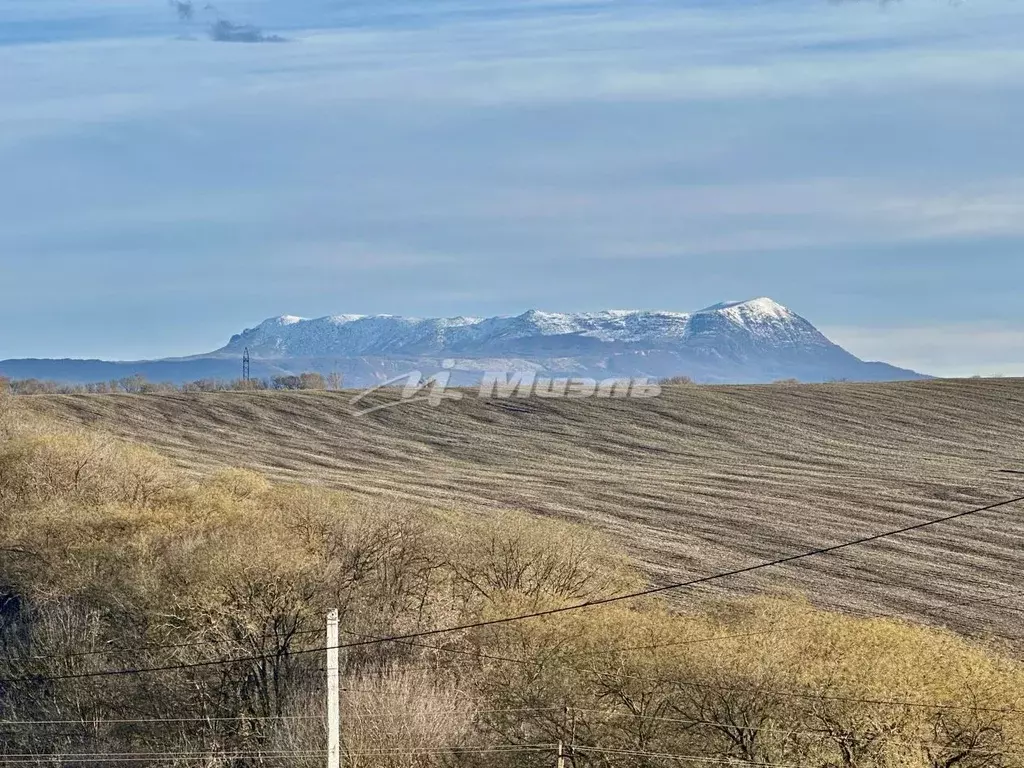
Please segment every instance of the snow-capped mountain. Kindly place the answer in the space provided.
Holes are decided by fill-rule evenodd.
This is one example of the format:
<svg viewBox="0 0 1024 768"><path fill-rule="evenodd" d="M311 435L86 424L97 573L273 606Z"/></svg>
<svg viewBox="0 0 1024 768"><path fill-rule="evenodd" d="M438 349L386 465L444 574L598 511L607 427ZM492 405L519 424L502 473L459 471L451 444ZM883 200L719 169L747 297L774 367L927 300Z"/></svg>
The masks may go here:
<svg viewBox="0 0 1024 768"><path fill-rule="evenodd" d="M416 369L428 376L444 367L453 369L458 383L475 384L482 371L532 370L541 375L604 377L653 377L688 376L698 382L766 382L790 377L805 381L914 379L922 375L882 363L866 363L830 341L808 321L769 298L717 304L695 312L609 310L590 313L556 313L531 310L515 316L493 317L414 318L391 315L340 315L309 319L286 315L267 320L236 335L222 349L188 358L134 363L107 363L100 361L3 361L0 373L72 381L94 381L139 372L154 380L186 381L206 377L236 378L245 349L251 354L253 376L310 371L344 374L346 386L365 387Z"/></svg>
<svg viewBox="0 0 1024 768"><path fill-rule="evenodd" d="M692 313L614 310L589 313L554 313L531 310L515 316L492 317L414 318L389 315L341 315L310 319L288 316L272 318L233 337L225 347L212 353L211 357L238 357L248 348L253 360L271 363L303 360L308 367L326 359L347 370L350 384L363 385L368 375L380 381L405 366L405 370L437 371L444 360L470 377L482 369L485 360L490 370L532 370L562 375L599 376L689 376L699 381L754 382L790 378L818 381L840 378L872 380L914 378L919 374L876 363L865 363L830 341L805 319L771 299L764 297L746 301L720 303ZM352 370L351 362L357 360L362 371Z"/></svg>
<svg viewBox="0 0 1024 768"><path fill-rule="evenodd" d="M611 310L592 313L553 313L531 310L517 316L484 318L411 318L389 315L343 315L309 319L287 316L270 319L232 338L217 354L241 354L246 347L254 357L266 358L323 356L452 355L473 355L501 353L529 354L540 349L549 354L558 348L568 354L587 353L601 349L679 349L709 342L742 341L766 347L833 346L810 323L769 298L723 303L692 313Z"/></svg>

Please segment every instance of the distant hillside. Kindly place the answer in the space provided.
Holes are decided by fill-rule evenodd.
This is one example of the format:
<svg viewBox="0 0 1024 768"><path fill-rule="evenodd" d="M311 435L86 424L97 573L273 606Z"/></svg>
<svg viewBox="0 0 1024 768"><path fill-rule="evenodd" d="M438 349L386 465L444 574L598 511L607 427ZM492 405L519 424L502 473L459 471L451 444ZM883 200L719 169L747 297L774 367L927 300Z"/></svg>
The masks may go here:
<svg viewBox="0 0 1024 768"><path fill-rule="evenodd" d="M289 316L270 319L231 338L225 347L210 353L182 359L129 362L62 360L0 360L0 373L15 378L43 378L77 383L120 378L137 373L155 381L183 382L203 378L235 378L239 374L241 357L247 348L252 356L252 375L261 377L309 371L342 374L348 386L365 387L416 369L427 375L452 366L457 383L474 384L482 371L534 371L541 375L602 378L686 376L704 383L762 383L791 378L814 383L832 380L879 381L927 378L921 374L878 362L865 362L830 341L808 321L767 297L748 301L722 303L693 313L630 311L610 311L591 313L549 313L532 310L513 317L471 318L412 318L389 315L339 315L310 320Z"/></svg>

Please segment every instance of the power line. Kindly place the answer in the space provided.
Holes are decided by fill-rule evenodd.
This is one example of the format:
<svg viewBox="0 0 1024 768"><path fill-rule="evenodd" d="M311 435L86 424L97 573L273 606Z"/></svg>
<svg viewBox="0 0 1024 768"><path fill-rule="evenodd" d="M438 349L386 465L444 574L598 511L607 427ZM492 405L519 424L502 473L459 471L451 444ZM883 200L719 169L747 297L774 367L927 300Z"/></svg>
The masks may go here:
<svg viewBox="0 0 1024 768"><path fill-rule="evenodd" d="M357 750L350 753L354 755L425 754L441 752L465 752L470 753L500 751L517 751L533 749L550 749L554 746L548 743L520 744L509 743L477 747L433 746L404 747ZM86 752L78 753L70 752L47 754L46 758L65 758L136 757L140 758L165 756L170 757L193 756L197 757L220 756L239 756L245 754L245 750L226 750L202 752L198 753L190 751L164 751L155 752ZM326 750L316 749L288 749L276 750L270 749L250 752L252 755L265 756L305 754L325 754ZM1 757L20 758L32 758L40 756L29 753L11 753Z"/></svg>
<svg viewBox="0 0 1024 768"><path fill-rule="evenodd" d="M112 655L160 650L171 650L204 647L213 645L238 644L242 641L235 639L208 639L181 643L151 644L121 648L107 648L56 654L33 655L24 657L23 661L38 661L43 660L80 658L99 655ZM322 634L323 630L305 630L275 635L271 634L260 635L250 639L271 639Z"/></svg>
<svg viewBox="0 0 1024 768"><path fill-rule="evenodd" d="M813 623L789 624L768 629L727 635L722 635L657 644L606 649L578 654L574 654L571 658L595 655L608 655L621 652L628 652L648 650L655 650L671 647L761 636L783 633L812 626ZM972 600L956 603L946 604L946 609L996 601L1024 595L1023 591L980 600ZM862 618L874 618L889 619L898 618L889 614L877 613L862 614ZM1015 641L1023 638L994 634L992 637ZM933 614L939 611L928 611Z"/></svg>
<svg viewBox="0 0 1024 768"><path fill-rule="evenodd" d="M562 615L574 611L593 608L701 585L727 578L823 555L907 533L1008 506L1024 501L1024 495L895 529L768 561L683 582L679 582L629 593L556 608L466 624L387 637L370 639L338 645L338 649L348 649L394 642L398 643L419 638L506 624L531 619ZM216 659L199 662L151 667L23 678L7 678L0 681L7 684L40 681L53 681L200 669L215 666L268 660L274 657L266 655L251 655L241 657ZM292 656L326 652L328 647L322 647L293 651Z"/></svg>
<svg viewBox="0 0 1024 768"><path fill-rule="evenodd" d="M389 642L400 642L406 640L510 623L523 620L546 617L610 604L700 585L722 579L830 553L910 532L1011 505L1024 501L1024 496L1002 501L876 534L745 567L683 582L674 583L622 595L599 599L568 606L452 627L368 640L342 645L341 648L350 648ZM307 652L317 652L324 649L314 649Z"/></svg>
<svg viewBox="0 0 1024 768"><path fill-rule="evenodd" d="M900 706L947 710L961 710L1016 714L1024 711L1013 709L943 704L932 702L897 700L883 700L801 693L775 689L730 687L673 680L668 682L687 687L737 693L767 693L782 697L890 706ZM677 647L688 645L785 633L812 626L811 622L749 632L715 636L639 646L630 646L571 654L564 658L569 660L588 657ZM255 718L188 718L167 720L158 718L116 721L99 721L102 723L191 722L214 720L273 720L290 718L270 716ZM478 658L513 663L528 666L542 666L545 661L534 659L523 659L500 656L466 650L460 650L456 652ZM513 709L479 710L463 714L494 714L551 711L561 711L562 707L530 707ZM95 721L19 721L4 723L4 725L35 724L79 724L94 725ZM386 696L386 691L343 688L344 692ZM646 681L651 678L630 675L619 675L625 678ZM403 672L434 668L428 667L403 668ZM422 645L418 647L456 651L433 646ZM890 618L883 614L879 618ZM355 716L359 718L370 716Z"/></svg>
<svg viewBox="0 0 1024 768"><path fill-rule="evenodd" d="M134 653L156 650L191 648L242 642L236 639L210 639L183 643L153 644L124 648L113 648L56 654L25 656L24 661L77 658L98 655ZM532 663L532 661L492 655L476 651L398 640L394 640L395 644L453 654L513 663ZM968 606L994 603L1024 595L1024 589L1012 592L955 602L948 602L940 608L919 608L922 613L937 615L943 610ZM762 635L782 632L784 628L756 631L739 635L727 635L680 642L679 645ZM296 631L279 634L266 634L257 636L262 639L289 638L323 634L322 629ZM669 646L656 645L613 649L591 652L595 655L634 650L646 650ZM341 629L342 633L375 641L388 641L386 637ZM865 618L898 618L889 613L859 613ZM995 634L990 636L1019 642L1022 638Z"/></svg>
<svg viewBox="0 0 1024 768"><path fill-rule="evenodd" d="M62 760L87 763L161 762L187 760L236 759L250 758L277 759L300 757L322 757L326 755L326 750L312 750L180 752L126 753L88 753L20 754L0 755L0 764L34 764ZM422 747L351 751L346 753L349 757L364 756L425 756L443 754L480 754L552 751L555 745L546 744L507 744L478 747Z"/></svg>
<svg viewBox="0 0 1024 768"><path fill-rule="evenodd" d="M152 645L107 651L99 650L74 653L63 655L58 654L28 657L32 660L59 658L72 658L78 656L98 655L106 653L120 653L137 652L143 650L154 650L199 647L205 645L234 643L239 641L227 639L223 640L196 641L191 643ZM524 660L486 654L475 651L413 642L396 640L396 644L453 654L470 656L514 663L530 663ZM984 604L989 604L1024 595L1024 589L989 597L984 597L948 603L943 606L941 610ZM786 628L781 628L734 635L727 635L680 642L679 645L755 636L779 632ZM640 646L635 648L606 649L601 651L590 652L596 655L631 650L647 650L652 648L669 646ZM296 637L322 634L324 630L316 629L285 633L289 637ZM342 629L341 632L348 635L374 640L385 640L379 636ZM891 614L869 613L864 616L874 618L893 618ZM921 612L933 615L939 613L940 609L921 608ZM282 636L269 634L260 636L266 640ZM993 635L1004 639L1017 640L1021 638Z"/></svg>
<svg viewBox="0 0 1024 768"><path fill-rule="evenodd" d="M743 639L780 633L808 627L811 623L779 625L770 629L698 638L654 644L613 648L572 654L566 658L573 659L584 657L651 650L735 639ZM395 641L404 645L475 658L527 665L535 665L544 663L534 659L526 659L501 656L473 650L451 648L407 641ZM974 599L946 604L946 609L982 603L989 603L1024 595L1024 590L986 598ZM863 615L867 618L896 618L889 614L874 613ZM343 630L347 634L368 638L375 636ZM1015 640L1020 639L1001 635L993 635L1004 639ZM424 666L411 669L424 669Z"/></svg>
<svg viewBox="0 0 1024 768"><path fill-rule="evenodd" d="M228 638L224 639L209 639L178 643L155 643L129 647L98 648L93 650L25 656L19 661L38 661L58 659L70 659L101 655L114 655L161 650L171 650L204 647L213 645L242 644L243 640ZM323 634L323 629L312 629L274 634L263 634L247 639L286 639ZM473 652L411 642L401 642L404 645L453 653L471 653ZM344 634L365 638L373 638L377 636L341 629Z"/></svg>
<svg viewBox="0 0 1024 768"><path fill-rule="evenodd" d="M675 680L658 680L658 682L674 683L680 686L736 693L768 693L785 698L796 698L890 706L901 706L947 710L963 710L1002 713L1024 714L1024 710L988 707L968 706L930 702L916 702L901 700L884 700L803 693L764 688L745 688L718 686L710 684L686 682ZM808 624L786 625L765 630L649 645L610 649L569 655L567 659L572 659L623 652L628 653L640 650L657 650L685 645L732 639L738 639L790 632L812 626ZM617 674L621 677L646 682L651 681L651 677ZM542 665L544 661L528 659L517 659L518 663L533 665Z"/></svg>
<svg viewBox="0 0 1024 768"><path fill-rule="evenodd" d="M77 720L6 720L0 721L0 727L7 728L13 726L64 725L79 725L92 727L99 725L146 724L155 723L185 723L202 722L206 723L258 721L286 721L323 720L322 716L283 716L279 715L261 716L211 717L171 718L94 719L90 718L84 718Z"/></svg>
<svg viewBox="0 0 1024 768"><path fill-rule="evenodd" d="M323 721L323 715L306 715L283 716L273 715L267 716L203 717L181 718L144 718L104 720L100 719L60 720L21 720L13 721L7 720L0 722L1 727L27 725L84 725L88 726L118 724L177 723L204 722L227 722L257 720L262 721L299 721L310 720ZM487 709L447 713L464 715L481 714L506 714L547 711L562 711L564 707L553 707L536 707ZM436 710L420 710L380 711L373 713L346 715L346 719L372 719L400 714L406 715L428 713Z"/></svg>
<svg viewBox="0 0 1024 768"><path fill-rule="evenodd" d="M935 709L983 711L1001 713L1019 713L1016 709L974 707L928 702L914 702L903 700L884 700L802 693L762 688L757 689L719 686L703 683L676 681L670 681L681 686L737 693L767 693L782 697L890 706L900 706ZM812 622L779 626L769 629L646 645L623 647L571 654L565 657L570 660L595 656L661 649L734 639L741 639L789 632L812 626ZM269 716L265 717L189 718L145 718L122 720L88 721L63 720L13 721L2 725L69 725L122 724L168 722L174 723L261 720L319 719L315 717L287 716ZM543 666L543 660L505 657L470 650L452 649L422 644L415 644L419 647L462 654L478 658L532 666ZM506 709L476 710L464 713L470 715L521 713L525 712L560 711L562 707L526 707ZM386 691L346 688L345 691L375 695L385 695ZM375 715L354 715L349 718L366 719ZM643 677L624 675L626 679L649 680ZM1001 597L1016 596L1014 592ZM416 669L427 669L433 667L417 667ZM966 601L967 605L977 601ZM889 618L881 614L879 618Z"/></svg>
<svg viewBox="0 0 1024 768"><path fill-rule="evenodd" d="M237 644L241 642L234 639L211 639L182 643L152 644L132 647L96 649L95 650L26 656L18 661L38 661L58 659L70 659L101 655L115 655L160 650L169 650L200 647L233 643ZM397 644L455 654L481 656L477 652L466 650L405 641L396 641ZM264 639L270 639L284 637L298 637L324 634L322 629L296 631L279 636L270 634L259 636ZM378 636L341 629L342 633L357 637L378 639ZM513 662L517 660L490 655L491 659Z"/></svg>

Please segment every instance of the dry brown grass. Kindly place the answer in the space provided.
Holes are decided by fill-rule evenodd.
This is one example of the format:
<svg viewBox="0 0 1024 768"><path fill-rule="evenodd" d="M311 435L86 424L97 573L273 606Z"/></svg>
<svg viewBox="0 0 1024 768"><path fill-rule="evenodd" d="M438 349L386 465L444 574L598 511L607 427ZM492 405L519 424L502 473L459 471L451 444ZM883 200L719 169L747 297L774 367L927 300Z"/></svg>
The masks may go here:
<svg viewBox="0 0 1024 768"><path fill-rule="evenodd" d="M612 534L645 566L655 581L681 580L805 550L1022 494L1024 477L997 473L1000 468L1024 468L1024 379L900 383L738 387L668 386L661 398L645 400L576 400L482 401L472 396L434 408L409 404L356 419L349 402L354 393L222 393L175 395L77 395L24 398L30 409L147 442L189 469L202 470L233 464L259 469L274 478L313 482L358 492L429 500L435 507L452 504L520 509L585 523ZM716 590L751 592L768 588L802 591L818 604L865 612L909 616L974 634L1021 635L1019 610L1024 597L989 600L1004 593L1024 590L1024 504L867 546L722 582Z"/></svg>

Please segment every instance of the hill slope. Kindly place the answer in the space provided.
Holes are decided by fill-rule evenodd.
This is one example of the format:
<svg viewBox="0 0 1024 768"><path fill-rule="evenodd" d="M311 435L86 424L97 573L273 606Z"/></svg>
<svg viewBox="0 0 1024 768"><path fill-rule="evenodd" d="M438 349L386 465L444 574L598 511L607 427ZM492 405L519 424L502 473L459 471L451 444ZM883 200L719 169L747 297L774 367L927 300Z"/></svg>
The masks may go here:
<svg viewBox="0 0 1024 768"><path fill-rule="evenodd" d="M278 393L134 396L49 396L26 399L37 410L151 443L183 464L198 468L230 463L257 467L276 477L445 504L514 507L583 522L610 533L640 558L656 581L677 580L743 566L1024 493L1024 477L996 472L1002 468L1024 469L1024 379L829 385L667 388L662 397L644 400L553 400L487 401L469 397L434 408L413 403L354 418L350 393ZM747 591L768 587L803 590L823 605L911 616L977 634L1019 635L1021 598L992 599L1024 589L1024 508L1017 506L855 549L722 582L720 589Z"/></svg>

